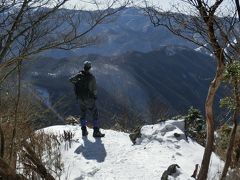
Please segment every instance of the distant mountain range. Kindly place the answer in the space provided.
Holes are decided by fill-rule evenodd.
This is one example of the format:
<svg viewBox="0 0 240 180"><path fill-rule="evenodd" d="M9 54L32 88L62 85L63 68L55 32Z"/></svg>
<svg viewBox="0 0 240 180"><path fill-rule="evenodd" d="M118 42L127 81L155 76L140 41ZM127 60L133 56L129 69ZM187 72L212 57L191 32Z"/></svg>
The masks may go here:
<svg viewBox="0 0 240 180"><path fill-rule="evenodd" d="M76 102L72 84L68 80L68 78L82 69L82 65L85 60L91 60L93 63L92 73L96 76L99 92L98 101L100 112L100 117L107 128L114 124L114 118L124 114L133 119L133 115L136 117L141 117L145 123L149 123L154 119L168 115L175 115L186 112L191 105L204 111L204 103L210 82L213 78L215 70L214 59L205 51L189 42L171 34L168 30L162 27L154 28L147 16L140 9L132 8L127 8L106 23L100 25L89 34L100 38L100 43L93 46L69 51L57 50L53 50L46 52L34 57L32 61L25 62L25 78L26 82L31 84L33 88L48 108L52 109L57 116L79 115L79 108ZM159 113L163 115L153 116L153 113ZM80 11L76 12L80 14L86 12ZM220 96L216 96L216 100L218 101ZM218 107L217 103L214 107Z"/></svg>
<svg viewBox="0 0 240 180"><path fill-rule="evenodd" d="M90 34L90 35L99 37L99 43L95 45L81 49L77 49L69 51L59 50L52 50L44 54L44 56L61 58L75 56L91 54L97 54L107 56L111 56L133 51L145 52L149 52L157 49L167 45L179 45L188 47L192 49L199 48L194 44L174 35L165 28L160 26L161 27L154 27L150 21L148 16L144 14L143 10L135 8L126 8L125 10L121 11L115 16L109 19L104 23L97 26ZM83 22L81 27L79 27L79 31L85 27ZM84 11L76 11L80 14L85 13Z"/></svg>
<svg viewBox="0 0 240 180"><path fill-rule="evenodd" d="M134 51L115 56L110 57L93 54L79 57L53 58L42 56L37 58L26 65L27 73L26 80L35 86L36 89L40 89L42 94L50 101L45 104L52 104L63 117L72 114L79 114L79 108L76 104L73 88L68 79L72 75L76 73L82 68L82 64L84 60L91 60L93 63L92 73L96 76L99 90L99 94L98 99L100 111L102 115L104 123L109 124L114 123L110 121L114 114L122 113L124 108L131 109L140 114L145 121L149 121L151 113L152 106L158 106L159 109L164 108L171 114L185 113L190 106L194 106L203 110L209 84L213 77L215 69L214 60L209 56L205 55L187 47L172 45L168 45L147 53Z"/></svg>

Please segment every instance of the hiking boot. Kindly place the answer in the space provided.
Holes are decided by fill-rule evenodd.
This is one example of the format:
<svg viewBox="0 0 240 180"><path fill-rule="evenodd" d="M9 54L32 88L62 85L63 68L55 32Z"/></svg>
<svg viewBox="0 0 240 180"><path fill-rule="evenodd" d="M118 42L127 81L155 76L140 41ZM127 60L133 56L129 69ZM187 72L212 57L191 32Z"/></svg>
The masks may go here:
<svg viewBox="0 0 240 180"><path fill-rule="evenodd" d="M105 136L105 134L102 134L99 129L100 128L94 127L93 137L99 137L100 138Z"/></svg>
<svg viewBox="0 0 240 180"><path fill-rule="evenodd" d="M81 127L82 131L82 136L87 136L88 134L88 132L86 126L83 126Z"/></svg>

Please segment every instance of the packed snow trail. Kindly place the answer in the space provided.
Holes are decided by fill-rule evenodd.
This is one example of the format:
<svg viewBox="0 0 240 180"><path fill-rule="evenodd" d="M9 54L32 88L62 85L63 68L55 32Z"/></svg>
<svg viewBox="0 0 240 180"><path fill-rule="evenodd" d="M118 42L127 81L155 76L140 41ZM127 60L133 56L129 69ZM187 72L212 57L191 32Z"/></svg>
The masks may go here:
<svg viewBox="0 0 240 180"><path fill-rule="evenodd" d="M190 139L187 143L183 131L183 120L177 121L170 120L164 123L153 125L149 125L145 126L141 129L142 137L137 140L137 144L133 145L129 138L129 134L110 130L102 130L107 136L101 139L92 137L92 129L88 129L89 133L87 137L81 137L81 128L78 126L72 126L68 125L64 126L54 126L43 129L47 132L58 134L63 133L63 130L71 131L76 134L73 139L72 147L68 150L64 150L64 144L62 144L62 159L64 163L64 172L61 179L76 180L150 180L159 180L164 171L172 164L178 164L180 168L177 173L168 179L186 180L190 180L196 164L201 164L202 157L204 148ZM209 179L218 180L220 171L222 169L223 163L215 154L212 155ZM181 137L176 138L173 133L178 133Z"/></svg>

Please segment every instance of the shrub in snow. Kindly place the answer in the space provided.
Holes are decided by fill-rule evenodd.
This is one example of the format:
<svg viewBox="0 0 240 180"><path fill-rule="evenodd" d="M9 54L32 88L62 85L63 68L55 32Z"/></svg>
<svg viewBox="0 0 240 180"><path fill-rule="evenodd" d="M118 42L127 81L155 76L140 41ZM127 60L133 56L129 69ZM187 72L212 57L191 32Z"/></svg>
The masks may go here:
<svg viewBox="0 0 240 180"><path fill-rule="evenodd" d="M129 135L130 139L133 143L134 144L136 144L136 140L137 138L141 138L141 127L138 127L133 131L134 132Z"/></svg>
<svg viewBox="0 0 240 180"><path fill-rule="evenodd" d="M232 128L229 125L225 124L218 130L217 131L218 137L216 139L216 146L219 151L218 151L221 155L223 152L221 151L224 151L224 153L227 148L227 146L228 144L231 131Z"/></svg>
<svg viewBox="0 0 240 180"><path fill-rule="evenodd" d="M238 168L234 168L236 169L229 170L228 174L225 180L239 180L240 178L240 169Z"/></svg>
<svg viewBox="0 0 240 180"><path fill-rule="evenodd" d="M78 125L79 124L78 120L79 119L73 116L69 116L64 120L65 122L65 124L72 125Z"/></svg>
<svg viewBox="0 0 240 180"><path fill-rule="evenodd" d="M175 120L184 119L186 117L182 115L177 115L173 117L170 119Z"/></svg>
<svg viewBox="0 0 240 180"><path fill-rule="evenodd" d="M72 143L74 135L76 134L70 131L65 131L65 129L62 135L60 135L60 140L65 142L65 146L64 146L66 151L67 150L70 148L71 148Z"/></svg>
<svg viewBox="0 0 240 180"><path fill-rule="evenodd" d="M203 146L205 145L206 134L206 130L205 121L202 116L200 111L199 110L192 107L190 107L189 111L188 109L188 113L185 117L185 134L193 139Z"/></svg>
<svg viewBox="0 0 240 180"><path fill-rule="evenodd" d="M57 135L51 134L47 134L43 131L38 131L38 132L32 135L29 139L29 144L36 154L38 159L40 159L45 167L49 172L51 174L56 178L60 178L63 172L63 168L64 166L62 161L62 157L60 147L59 137ZM38 174L31 168L29 168L35 165L26 157L26 153L23 149L19 154L19 161L18 159L19 167L17 168L21 169L23 175L29 179L40 179L40 175Z"/></svg>
<svg viewBox="0 0 240 180"><path fill-rule="evenodd" d="M232 126L225 124L218 130L217 131L217 135L216 142L215 151L221 158L225 160L225 155L229 141L230 137L231 129L232 131ZM236 135L236 137L234 145L234 151L233 153L231 167L234 168L239 169L239 175L240 173L240 131L238 131Z"/></svg>

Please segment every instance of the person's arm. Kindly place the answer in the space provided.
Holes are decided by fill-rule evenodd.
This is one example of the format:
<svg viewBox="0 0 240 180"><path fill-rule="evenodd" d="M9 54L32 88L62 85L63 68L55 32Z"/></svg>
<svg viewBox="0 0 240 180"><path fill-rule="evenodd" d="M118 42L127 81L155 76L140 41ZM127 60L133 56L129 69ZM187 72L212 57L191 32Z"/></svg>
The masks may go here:
<svg viewBox="0 0 240 180"><path fill-rule="evenodd" d="M69 81L74 84L78 81L78 75L80 74L77 74L69 78Z"/></svg>
<svg viewBox="0 0 240 180"><path fill-rule="evenodd" d="M96 80L94 76L92 76L89 86L89 88L95 99L96 97L97 99L97 87Z"/></svg>
<svg viewBox="0 0 240 180"><path fill-rule="evenodd" d="M93 85L93 93L96 98L97 95L97 86L95 77L94 76Z"/></svg>

